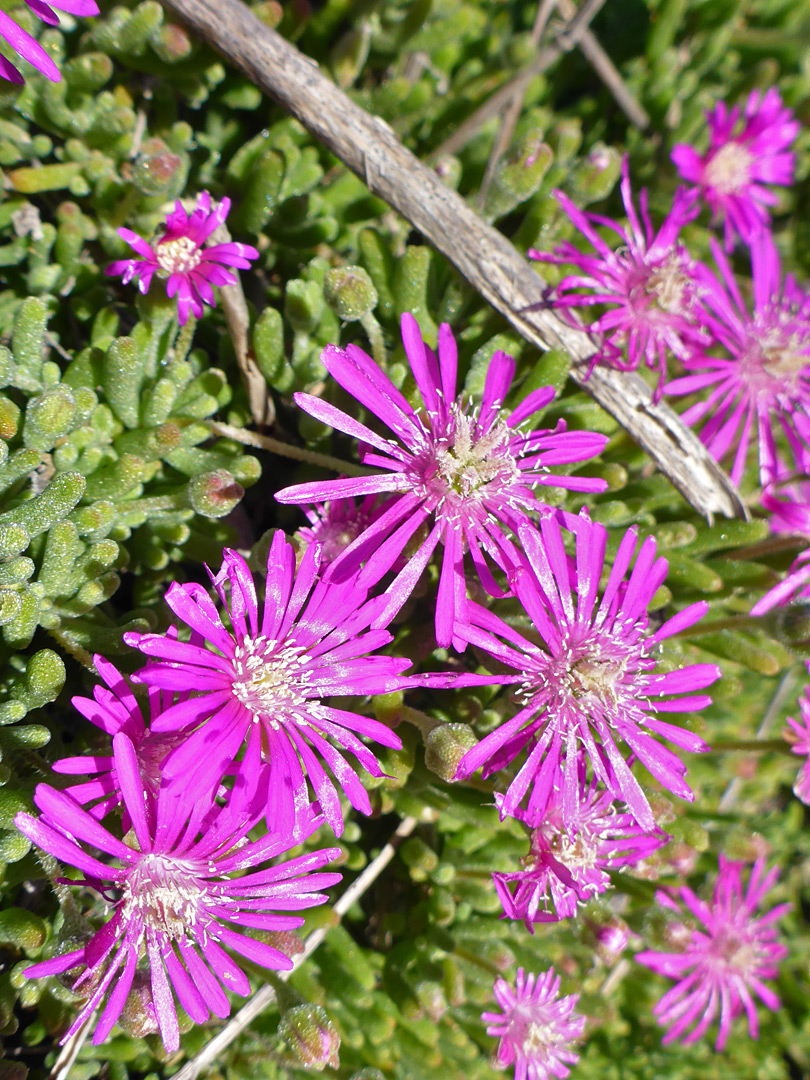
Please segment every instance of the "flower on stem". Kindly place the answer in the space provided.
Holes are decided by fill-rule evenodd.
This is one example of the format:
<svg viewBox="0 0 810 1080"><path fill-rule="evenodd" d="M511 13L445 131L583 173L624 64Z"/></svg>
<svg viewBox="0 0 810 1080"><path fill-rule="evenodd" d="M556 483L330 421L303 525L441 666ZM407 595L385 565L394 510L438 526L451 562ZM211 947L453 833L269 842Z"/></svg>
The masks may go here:
<svg viewBox="0 0 810 1080"><path fill-rule="evenodd" d="M530 829L530 852L521 859L522 870L513 872L495 872L492 876L507 917L514 919L522 919L531 933L535 923L553 921L576 916L578 905L606 891L610 886L609 871L639 863L668 841L669 837L659 830L649 833L639 825L631 814L619 811L610 793L599 789L593 781L587 782L584 767L581 771L578 804L572 824L567 828L563 821L559 784L559 777L550 803L542 813L530 814L517 807L515 817Z"/></svg>
<svg viewBox="0 0 810 1080"><path fill-rule="evenodd" d="M142 258L116 261L104 270L107 275L121 275L124 285L135 279L140 293L147 294L154 275L166 279L166 291L169 298L177 297L179 323L184 326L192 312L197 319L203 315L203 304L216 305L212 286L235 285L238 278L226 267L249 270L251 260L260 257L257 249L249 245L230 241L205 247L206 242L227 217L231 203L224 197L212 212L209 192L199 194L196 208L188 215L179 199L167 217L163 234L151 244L129 229L119 228L118 233Z"/></svg>
<svg viewBox="0 0 810 1080"><path fill-rule="evenodd" d="M747 244L771 223L768 208L776 203L777 197L765 184L791 185L794 177L795 154L788 149L798 134L800 126L792 111L784 106L777 88L771 87L766 92L752 91L743 111L738 104L730 109L722 101L706 114L710 144L707 152L702 156L689 144L677 144L670 155L682 178L694 186L689 190L700 194L710 208L714 219L723 221L725 249L731 252L736 234Z"/></svg>
<svg viewBox="0 0 810 1080"><path fill-rule="evenodd" d="M449 325L439 329L438 358L423 341L415 318L407 313L402 316L402 338L424 407L415 411L378 365L356 346L326 348L321 359L338 384L377 417L397 438L386 438L316 396L298 393L294 400L309 414L362 442L362 462L383 471L369 476L303 484L283 489L275 496L283 504L390 493L385 510L346 550L339 564L344 574L364 562L358 581L370 588L394 566L422 525L428 532L388 590L389 602L381 618L392 618L411 593L435 549L444 546L436 609L436 634L439 645L449 645L466 604L465 553L469 555L484 587L493 595L503 595L486 558L502 569L512 566L517 556L506 530L514 531L527 512L543 507L532 490L537 484L593 492L606 488L602 480L560 475L550 471L556 466L585 461L602 451L606 437L588 432L567 432L562 421L555 430L520 431L523 424L555 397L551 386L531 391L513 411L502 408L515 374L515 360L498 350L491 358L480 407L457 397L457 348Z"/></svg>
<svg viewBox="0 0 810 1080"><path fill-rule="evenodd" d="M94 686L93 698L75 696L71 703L85 718L113 738L119 731L125 733L133 744L144 788L150 799L156 799L161 783L163 762L171 750L180 745L187 735L184 730L160 733L147 727L141 707L123 675L106 659L96 654L93 661L105 686ZM66 789L77 802L87 806L90 813L99 820L122 802L121 784L117 775L114 755L110 753L70 757L57 760L52 766L55 773L95 777L81 784L75 784ZM148 700L150 723L173 704L187 700L191 692L175 694L150 688ZM130 828L125 813L124 830Z"/></svg>
<svg viewBox="0 0 810 1080"><path fill-rule="evenodd" d="M530 790L527 813L534 818L556 800L555 781L562 770L560 801L563 825L571 833L580 814L580 774L583 755L594 775L617 799L622 800L641 827L653 831L655 823L648 799L617 745L625 742L634 756L670 792L690 801L694 797L685 780L686 767L679 757L656 740L656 735L690 752L708 751L705 741L689 731L659 718L658 714L703 709L712 699L701 692L721 675L714 664L692 664L662 673L655 673L657 648L669 637L695 624L708 609L704 602L689 605L651 632L647 607L667 575L668 560L656 556L656 540L649 536L639 547L636 529L629 529L619 545L604 591L599 594L608 540L607 530L584 514L567 517L575 538L575 556L567 556L559 523L551 517L541 521L539 533L528 521L518 530L527 564L513 575L513 587L541 642L528 639L486 609L470 602L468 623L458 627L459 636L515 672L507 675L460 675L453 685L516 684L520 711L464 755L455 778L464 780L483 765L485 777L507 766L525 749L528 756L510 784L501 804L502 815L512 815Z"/></svg>
<svg viewBox="0 0 810 1080"><path fill-rule="evenodd" d="M124 640L154 659L135 678L165 692L193 687L198 694L169 708L153 720L152 731L167 732L196 728L167 758L162 769L169 786L197 798L224 775L247 742L244 759L236 765L237 774L252 778L258 799L265 799L269 825L294 834L297 813L310 802L308 780L329 824L338 835L343 826L339 794L320 761L324 760L353 807L368 815L371 811L368 794L354 769L332 742L353 754L371 776L383 776L375 756L358 736L366 736L394 749L402 746L399 737L379 721L323 704L325 697L387 693L408 684L400 674L411 662L374 653L393 639L385 629L367 629L379 615L383 598L368 599L355 580L329 583L319 579L319 545L309 547L296 573L294 548L278 530L269 549L265 603L262 614L249 567L237 552L225 548L222 568L211 580L231 622L228 631L206 589L194 584L172 584L165 599L178 618L199 634L206 647L156 634L127 633Z"/></svg>
<svg viewBox="0 0 810 1080"><path fill-rule="evenodd" d="M62 77L57 65L38 41L18 25L16 21L3 11L0 11L0 35L20 57L32 64L40 73L53 82L60 82ZM23 0L34 16L51 26L59 26L59 19L55 11L63 11L75 16L92 16L100 14L96 0L51 0L47 3L42 0ZM0 56L0 77L21 86L25 80L20 71L5 56Z"/></svg>
<svg viewBox="0 0 810 1080"><path fill-rule="evenodd" d="M712 251L721 275L720 280L703 264L696 271L700 283L704 327L709 331L713 344L698 347L683 363L686 374L668 383L664 392L672 395L707 394L681 414L682 421L699 429L700 438L718 461L735 449L730 477L739 484L746 464L754 423L758 439L760 484L764 487L788 477L792 470L782 458L777 440L782 439L796 468L803 471L810 456L810 299L788 274L783 280L778 252L769 232L763 232L751 241L754 313L749 313L731 267L716 241L712 241ZM719 345L728 354L726 358L711 355Z"/></svg>
<svg viewBox="0 0 810 1080"><path fill-rule="evenodd" d="M138 846L124 844L66 793L41 783L34 800L42 815L39 819L20 812L15 820L20 831L45 851L86 875L78 884L94 888L104 896L112 889L112 916L84 946L27 968L28 978L59 974L82 967L73 988L88 984L92 992L62 1041L68 1040L97 1008L102 1010L92 1039L96 1046L104 1041L122 1012L141 959L148 960L152 1000L161 1037L168 1052L179 1049L178 1022L172 989L191 1019L201 1024L212 1014L223 1018L231 1011L225 989L246 996L250 991L249 979L225 948L265 968L289 970L293 963L284 953L243 933L245 928L280 932L302 926L302 917L288 914L326 902L323 891L341 879L338 873L314 873L341 854L338 849L321 849L263 869L258 867L293 847L300 840L283 831L250 842L246 837L252 823L248 786L237 783L226 807L179 797L164 787L155 803L148 799L131 740L121 731L112 740L124 803ZM301 837L309 836L320 822L313 814L302 814ZM93 850L116 861L117 866L100 860Z"/></svg>
<svg viewBox="0 0 810 1080"><path fill-rule="evenodd" d="M498 1065L503 1068L515 1064L514 1080L547 1080L551 1077L564 1078L570 1074L570 1065L576 1064L580 1057L570 1046L583 1035L586 1018L574 1011L580 995L559 996L561 981L552 968L545 972L527 975L522 967L518 969L515 987L502 978L495 982L493 992L502 1013L484 1012L481 1019L488 1024L486 1030L488 1035L499 1038L496 1059Z"/></svg>
<svg viewBox="0 0 810 1080"><path fill-rule="evenodd" d="M629 225L625 228L611 218L579 210L564 193L557 191L555 195L571 221L595 249L595 254L584 253L568 240L560 244L552 254L530 249L528 257L557 265L572 264L578 272L564 278L555 289L551 306L568 309L599 305L606 309L586 326L590 332L599 336L599 348L591 358L588 375L599 362L621 370L636 370L643 363L660 374L655 398L660 397L669 352L683 360L703 337L698 318L697 287L693 277L694 262L677 238L681 227L698 213L693 200L680 191L675 194L671 210L655 234L649 215L646 188L641 191L639 216L632 201L628 160L625 155L622 167L621 192ZM620 248L613 250L594 227L603 226L616 234L621 242Z"/></svg>
<svg viewBox="0 0 810 1080"><path fill-rule="evenodd" d="M805 686L803 694L798 700L802 719L798 720L788 717L787 721L790 729L785 732L786 737L791 744L791 753L805 757L793 787L794 794L806 805L810 805L810 686Z"/></svg>
<svg viewBox="0 0 810 1080"><path fill-rule="evenodd" d="M752 868L747 886L743 887L741 872L744 864L730 861L721 855L712 903L703 902L688 886L681 887L676 894L701 927L687 931L682 950L674 953L662 953L651 950L638 953L636 959L650 969L677 982L655 1006L654 1013L660 1024L668 1028L663 1040L665 1044L679 1040L686 1044L698 1041L719 1014L719 1030L714 1049L720 1051L725 1047L733 1020L745 1010L751 1038L758 1038L758 1021L754 996L758 997L769 1009L776 1010L780 1005L779 999L764 981L776 977L778 962L788 954L787 948L776 941L776 924L790 907L789 903L780 904L758 918L756 911L778 877L778 867L765 873L764 860L759 858ZM680 912L678 905L666 894L658 893L659 901L672 910Z"/></svg>

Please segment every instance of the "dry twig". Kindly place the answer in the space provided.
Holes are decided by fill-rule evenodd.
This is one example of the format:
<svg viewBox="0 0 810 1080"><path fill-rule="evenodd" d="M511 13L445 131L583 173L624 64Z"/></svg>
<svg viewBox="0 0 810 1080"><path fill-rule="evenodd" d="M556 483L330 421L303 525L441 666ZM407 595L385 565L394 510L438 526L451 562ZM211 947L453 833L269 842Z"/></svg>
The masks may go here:
<svg viewBox="0 0 810 1080"><path fill-rule="evenodd" d="M586 383L585 377L595 344L586 332L561 320L544 301L544 281L501 233L485 224L470 206L407 150L384 121L365 112L318 70L318 65L265 25L239 0L163 0L165 5L220 51L239 69L289 110L308 130L365 181L370 190L408 219L527 340L542 350L559 345L575 359L573 377L642 445L659 469L697 510L711 519L715 515L747 517L747 510L733 484L693 434L667 406L653 403L650 390L640 377L598 367ZM576 36L573 24L568 37Z"/></svg>

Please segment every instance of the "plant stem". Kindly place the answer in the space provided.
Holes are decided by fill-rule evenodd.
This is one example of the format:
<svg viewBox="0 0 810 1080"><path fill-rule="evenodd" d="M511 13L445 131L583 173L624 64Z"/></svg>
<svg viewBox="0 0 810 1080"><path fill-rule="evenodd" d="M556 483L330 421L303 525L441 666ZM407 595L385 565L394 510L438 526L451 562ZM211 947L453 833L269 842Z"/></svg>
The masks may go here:
<svg viewBox="0 0 810 1080"><path fill-rule="evenodd" d="M372 475L374 471L360 465L344 461L335 457L295 446L258 433L216 421L212 421L208 423L212 432L245 445L257 447L292 459L323 467L351 477L360 477Z"/></svg>

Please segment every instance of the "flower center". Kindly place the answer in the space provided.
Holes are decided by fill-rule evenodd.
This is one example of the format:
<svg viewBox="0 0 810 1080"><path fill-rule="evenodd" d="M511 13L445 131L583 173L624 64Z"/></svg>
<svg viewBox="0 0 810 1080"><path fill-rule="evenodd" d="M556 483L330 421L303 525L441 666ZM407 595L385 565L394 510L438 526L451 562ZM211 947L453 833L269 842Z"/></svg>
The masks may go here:
<svg viewBox="0 0 810 1080"><path fill-rule="evenodd" d="M690 313L691 299L689 295L690 277L684 270L681 258L671 253L666 260L651 270L644 287L645 295L662 310L668 313L686 316Z"/></svg>
<svg viewBox="0 0 810 1080"><path fill-rule="evenodd" d="M455 408L454 413L454 433L452 443L437 452L436 457L439 475L449 491L468 498L496 479L505 484L519 478L519 471L513 457L508 448L508 442L511 432L504 420L496 423L486 435L474 440L474 418Z"/></svg>
<svg viewBox="0 0 810 1080"><path fill-rule="evenodd" d="M562 1041L558 1030L552 1025L533 1022L528 1025L523 1044L523 1050L525 1055L530 1058L539 1056Z"/></svg>
<svg viewBox="0 0 810 1080"><path fill-rule="evenodd" d="M201 899L206 891L190 862L167 855L150 853L143 856L129 875L125 884L122 899L128 914L138 916L148 926L175 939L185 938L190 928L197 924L201 911Z"/></svg>
<svg viewBox="0 0 810 1080"><path fill-rule="evenodd" d="M547 838L548 844L558 861L571 871L580 870L593 870L597 865L598 850L593 836L589 836L585 829L580 828L574 839L564 831L555 832Z"/></svg>
<svg viewBox="0 0 810 1080"><path fill-rule="evenodd" d="M626 667L626 660L618 658L608 658L597 655L586 655L570 664L568 678L570 690L575 698L598 697L606 704L616 705L618 699L617 686L622 680Z"/></svg>
<svg viewBox="0 0 810 1080"><path fill-rule="evenodd" d="M755 943L742 931L732 927L721 930L714 938L711 949L712 954L725 968L737 971L750 972L756 969L759 958L759 952Z"/></svg>
<svg viewBox="0 0 810 1080"><path fill-rule="evenodd" d="M182 236L175 239L158 241L155 247L155 256L161 268L168 274L187 274L198 266L202 258L201 252L197 244L187 236Z"/></svg>
<svg viewBox="0 0 810 1080"><path fill-rule="evenodd" d="M279 647L277 642L261 637L255 639L245 638L235 650L233 661L233 694L257 718L261 715L273 725L277 723L269 714L277 710L304 705L307 699L303 691L309 681L309 674L305 669L307 658L299 647L289 645Z"/></svg>
<svg viewBox="0 0 810 1080"><path fill-rule="evenodd" d="M704 178L704 186L714 188L720 195L734 195L750 183L752 166L754 162L754 158L749 149L738 142L731 141L719 148L705 165Z"/></svg>

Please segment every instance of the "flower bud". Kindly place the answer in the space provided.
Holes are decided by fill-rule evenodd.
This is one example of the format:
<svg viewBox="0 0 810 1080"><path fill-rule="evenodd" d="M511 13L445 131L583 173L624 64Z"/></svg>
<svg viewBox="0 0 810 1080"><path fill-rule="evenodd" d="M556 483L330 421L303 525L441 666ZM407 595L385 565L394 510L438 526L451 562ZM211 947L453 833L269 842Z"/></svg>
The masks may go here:
<svg viewBox="0 0 810 1080"><path fill-rule="evenodd" d="M477 742L476 737L468 725L461 723L447 723L433 728L428 734L425 740L425 766L446 781L451 781L454 777L459 763L463 757Z"/></svg>
<svg viewBox="0 0 810 1080"><path fill-rule="evenodd" d="M304 1004L293 1007L285 1012L279 1024L279 1032L304 1066L320 1072L328 1065L333 1068L338 1068L339 1064L338 1053L340 1038L323 1008L316 1005Z"/></svg>
<svg viewBox="0 0 810 1080"><path fill-rule="evenodd" d="M761 621L770 635L793 651L810 656L810 601L799 601L775 609L766 614Z"/></svg>
<svg viewBox="0 0 810 1080"><path fill-rule="evenodd" d="M370 277L364 269L358 266L346 266L331 269L326 275L324 283L324 295L328 304L343 321L353 321L361 318L373 310L378 302L378 295Z"/></svg>
<svg viewBox="0 0 810 1080"><path fill-rule="evenodd" d="M205 517L218 518L227 515L241 499L244 494L244 490L227 470L218 469L210 472L200 474L192 479L188 484L189 501L195 511Z"/></svg>
<svg viewBox="0 0 810 1080"><path fill-rule="evenodd" d="M608 967L616 962L627 947L629 932L625 922L615 918L604 924L599 925L587 919L587 926L593 939L595 951L599 957Z"/></svg>

